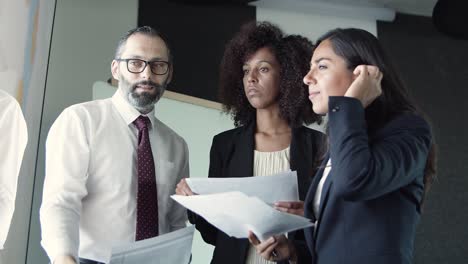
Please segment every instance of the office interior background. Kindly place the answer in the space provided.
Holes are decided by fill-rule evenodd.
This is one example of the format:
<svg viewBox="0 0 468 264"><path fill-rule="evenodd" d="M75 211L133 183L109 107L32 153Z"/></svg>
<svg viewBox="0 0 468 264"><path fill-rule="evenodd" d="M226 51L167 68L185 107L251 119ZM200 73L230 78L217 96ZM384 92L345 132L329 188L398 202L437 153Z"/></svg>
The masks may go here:
<svg viewBox="0 0 468 264"><path fill-rule="evenodd" d="M338 27L356 27L366 29L377 36L396 64L417 102L431 119L439 150L438 177L428 197L418 230L415 246L415 263L465 263L468 258L468 230L465 226L468 216L466 202L468 198L468 124L465 120L468 77L468 37L466 13L468 8L459 1L443 0L438 1L452 4L451 8L445 7L434 10L437 0L329 0L303 0L217 1L175 0L171 1L129 0L27 0L20 1L0 0L0 58L3 70L0 74L1 88L15 96L22 106L29 130L29 140L19 178L16 208L5 248L0 254L0 263L40 264L49 262L40 244L39 208L41 203L44 176L45 140L49 129L62 110L73 104L111 96L116 88L99 85L110 77L110 66L118 39L125 31L140 25L151 25L165 33L169 39L175 59L174 79L167 90L187 96L182 100L166 97L157 104L156 116L185 138L189 146L191 177L207 177L208 157L212 136L233 126L231 119L220 111L217 104L198 104L197 102L217 101L218 66L226 43L243 23L252 20L273 22L290 34L302 34L313 41L328 30ZM193 246L193 264L210 263L212 249L196 233Z"/></svg>

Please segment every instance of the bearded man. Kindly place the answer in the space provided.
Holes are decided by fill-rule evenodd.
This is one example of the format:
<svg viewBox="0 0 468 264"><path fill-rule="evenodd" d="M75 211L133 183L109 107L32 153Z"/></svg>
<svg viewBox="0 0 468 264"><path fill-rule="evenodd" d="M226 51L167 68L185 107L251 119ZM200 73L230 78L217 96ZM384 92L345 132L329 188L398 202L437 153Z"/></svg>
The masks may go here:
<svg viewBox="0 0 468 264"><path fill-rule="evenodd" d="M119 81L118 89L112 98L87 102L68 107L60 115L49 130L46 146L46 174L40 215L42 234L42 245L53 264L77 263L96 264L108 261L110 245L120 242L129 242L146 239L186 227L186 210L170 198L180 180L189 176L188 150L186 142L172 130L156 118L154 108L173 76L172 56L166 40L159 32L146 25L129 31L119 41L111 68L113 77Z"/></svg>

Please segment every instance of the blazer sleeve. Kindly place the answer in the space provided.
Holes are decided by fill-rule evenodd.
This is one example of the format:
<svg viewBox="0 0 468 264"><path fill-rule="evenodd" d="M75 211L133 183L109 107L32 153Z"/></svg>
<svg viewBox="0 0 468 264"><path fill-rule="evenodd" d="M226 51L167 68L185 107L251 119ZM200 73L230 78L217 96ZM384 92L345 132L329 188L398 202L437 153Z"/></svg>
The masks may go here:
<svg viewBox="0 0 468 264"><path fill-rule="evenodd" d="M216 245L216 241L218 229L209 223L202 217L190 211L189 212L189 219L192 224L195 224L196 229L199 231L204 241L212 245ZM210 157L209 170L208 177L219 177L222 172L222 163L221 154L218 148L217 139L216 135L213 140L210 152Z"/></svg>
<svg viewBox="0 0 468 264"><path fill-rule="evenodd" d="M320 154L322 142L325 142L324 134L315 130L304 127L293 130L293 135L291 143L291 170L297 170L298 175L299 199L304 201L305 199L316 169L317 164L317 160ZM294 246L296 250L297 259L296 264L308 264L312 263L312 257L307 245L305 238L305 229L293 231L288 233L288 238ZM289 264L289 261L278 262L280 263Z"/></svg>
<svg viewBox="0 0 468 264"><path fill-rule="evenodd" d="M312 258L311 253L308 248L304 235L304 229L302 230L298 230L295 238L291 240L291 241L294 246L296 250L297 261L295 262L298 264L309 264L312 262Z"/></svg>
<svg viewBox="0 0 468 264"><path fill-rule="evenodd" d="M334 190L339 197L352 201L373 199L391 192L409 184L423 175L428 153L432 138L430 128L425 120L413 114L403 114L392 120L370 141L367 130L364 108L359 100L347 97L329 97L329 120L330 152L332 164Z"/></svg>

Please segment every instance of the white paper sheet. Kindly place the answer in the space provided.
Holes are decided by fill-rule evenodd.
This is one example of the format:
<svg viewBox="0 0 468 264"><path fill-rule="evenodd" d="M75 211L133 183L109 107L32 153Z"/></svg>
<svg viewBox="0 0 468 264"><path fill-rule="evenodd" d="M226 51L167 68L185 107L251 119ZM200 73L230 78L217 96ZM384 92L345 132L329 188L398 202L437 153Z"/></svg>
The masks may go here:
<svg viewBox="0 0 468 264"><path fill-rule="evenodd" d="M184 264L188 264L190 260L192 243L194 231L194 226L188 226L188 227L169 233L153 238L125 244L117 245L112 248L112 255L109 264L154 264L159 263Z"/></svg>
<svg viewBox="0 0 468 264"><path fill-rule="evenodd" d="M257 197L266 203L271 205L275 202L280 201L295 201L299 200L298 190L297 173L296 171L289 171L283 173L267 176L248 177L226 178L187 178L186 181L193 192L199 194L211 194L235 191L239 191L249 196L253 196Z"/></svg>
<svg viewBox="0 0 468 264"><path fill-rule="evenodd" d="M227 192L225 193L187 196L173 195L171 197L188 209L201 216L213 225L230 236L238 238L247 238L249 230L253 232L260 240L264 240L272 236L286 233L295 230L313 226L309 219L295 215L290 214L277 211L256 197L249 197L240 192Z"/></svg>

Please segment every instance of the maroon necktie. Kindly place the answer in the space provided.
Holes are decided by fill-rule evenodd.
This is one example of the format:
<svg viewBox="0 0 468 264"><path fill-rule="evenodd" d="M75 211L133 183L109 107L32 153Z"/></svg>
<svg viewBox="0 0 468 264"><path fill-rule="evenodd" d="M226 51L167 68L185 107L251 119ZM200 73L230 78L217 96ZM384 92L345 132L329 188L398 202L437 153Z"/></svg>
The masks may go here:
<svg viewBox="0 0 468 264"><path fill-rule="evenodd" d="M154 162L149 138L148 127L150 124L149 118L145 116L140 116L132 123L137 127L138 131L137 167L138 173L137 213L136 228L136 241L154 237L158 235L158 212L157 193Z"/></svg>

